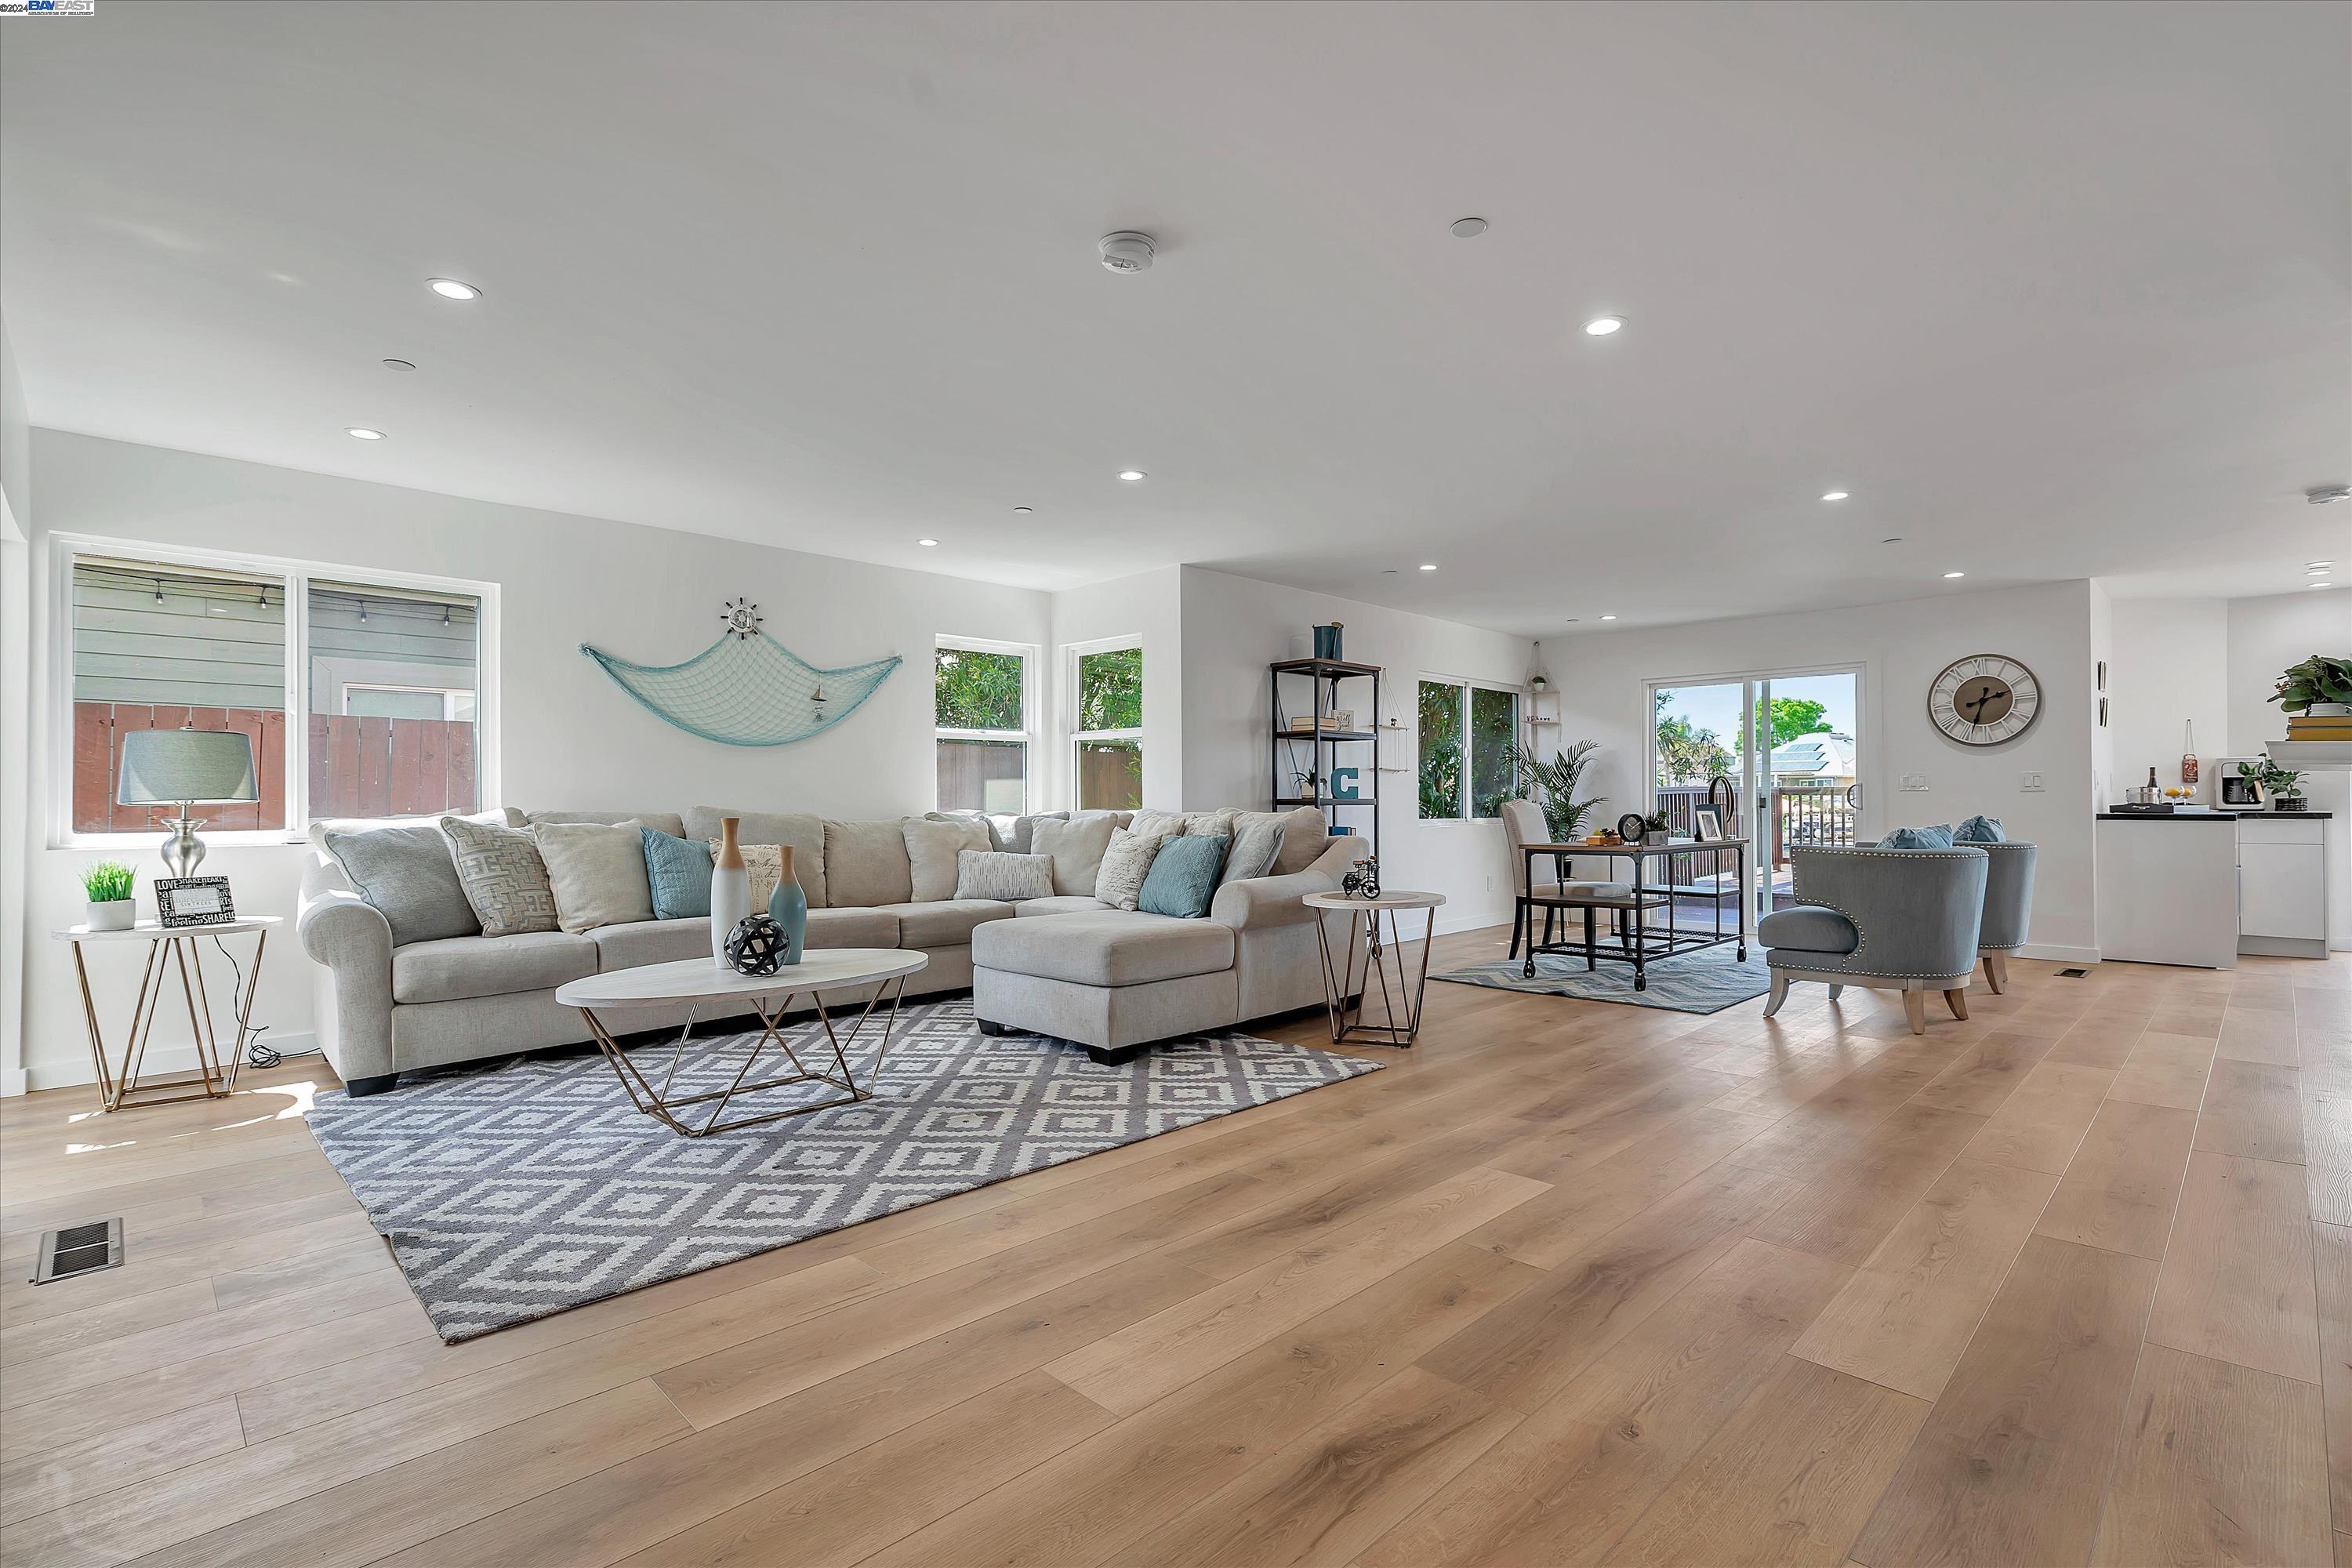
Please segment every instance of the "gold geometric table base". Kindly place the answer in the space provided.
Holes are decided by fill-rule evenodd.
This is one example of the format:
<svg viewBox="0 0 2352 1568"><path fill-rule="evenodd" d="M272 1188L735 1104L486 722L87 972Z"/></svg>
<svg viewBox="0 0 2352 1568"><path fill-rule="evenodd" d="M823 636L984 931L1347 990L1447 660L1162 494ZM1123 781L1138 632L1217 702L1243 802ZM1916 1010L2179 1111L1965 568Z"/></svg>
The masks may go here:
<svg viewBox="0 0 2352 1568"><path fill-rule="evenodd" d="M808 1068L778 1026L799 992L782 993L770 1012L756 997L748 1003L764 1026L735 1076L724 1089L680 1096L670 1092L695 1025L691 1015L683 1027L657 1086L620 1047L593 1008L580 1007L598 1045L638 1110L657 1119L683 1136L696 1139L870 1100L895 1033L906 975L884 983L865 1005L845 1039L838 1035L817 991L809 991L832 1056L832 1070ZM840 1096L812 1104L721 1121L733 1098L809 1082L823 1082L843 1090ZM856 1043L886 994L890 1005L865 1087L858 1086L845 1056L845 1047ZM791 1074L746 1082L754 1063L772 1042L796 1069ZM698 1127L680 1118L690 1108L715 1101Z"/></svg>
<svg viewBox="0 0 2352 1568"><path fill-rule="evenodd" d="M236 1044L224 1068L221 1062L197 942L205 932L199 927L153 931L118 1067L110 1065L80 941L71 941L86 1024L104 1113L131 1107L226 1097L234 1091L266 947L268 930L265 925L255 931L257 942L252 968L236 1005ZM144 1056L169 974L176 964L199 1063L195 1077L173 1077L151 1083L142 1081Z"/></svg>
<svg viewBox="0 0 2352 1568"><path fill-rule="evenodd" d="M1349 918L1344 958L1336 949L1327 919L1316 919L1331 1042L1341 1045L1351 1040L1410 1048L1414 1043L1423 1014L1437 908L1444 900L1433 895L1402 894L1397 902L1348 900L1338 895L1311 895L1302 900L1319 910L1344 911ZM1418 976L1408 975L1398 912L1409 909L1422 909L1426 916ZM1376 983L1382 1001L1384 1023L1367 1023L1365 1014ZM1365 948L1363 980L1349 1002L1349 984L1357 973L1360 941ZM1381 917L1384 910L1389 918L1387 936L1381 936Z"/></svg>

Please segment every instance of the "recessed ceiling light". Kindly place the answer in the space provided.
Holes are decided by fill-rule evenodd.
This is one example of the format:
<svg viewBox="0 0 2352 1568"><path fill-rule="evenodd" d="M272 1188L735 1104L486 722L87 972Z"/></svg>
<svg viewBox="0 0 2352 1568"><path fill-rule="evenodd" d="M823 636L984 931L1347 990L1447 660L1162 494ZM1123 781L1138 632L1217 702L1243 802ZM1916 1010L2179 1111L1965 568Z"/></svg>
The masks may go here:
<svg viewBox="0 0 2352 1568"><path fill-rule="evenodd" d="M455 301L470 301L479 299L482 291L477 287L453 279L434 278L427 280L427 287L437 295Z"/></svg>
<svg viewBox="0 0 2352 1568"><path fill-rule="evenodd" d="M1888 536L1881 540L1882 544L1889 544L1904 542L1904 536Z"/></svg>
<svg viewBox="0 0 2352 1568"><path fill-rule="evenodd" d="M1419 570L1425 573L1438 570L1436 563L1420 563Z"/></svg>
<svg viewBox="0 0 2352 1568"><path fill-rule="evenodd" d="M1383 569L1381 575L1393 575L1400 574L1399 569Z"/></svg>
<svg viewBox="0 0 2352 1568"><path fill-rule="evenodd" d="M413 372L416 367L414 363L395 358L385 358L381 363L385 368L397 372Z"/></svg>
<svg viewBox="0 0 2352 1568"><path fill-rule="evenodd" d="M364 427L347 427L346 433L351 437L363 440L373 441L385 439L385 433L380 430Z"/></svg>
<svg viewBox="0 0 2352 1568"><path fill-rule="evenodd" d="M1611 614L1602 616L1599 618L1604 621L1612 621L1618 618L1616 615Z"/></svg>
<svg viewBox="0 0 2352 1568"><path fill-rule="evenodd" d="M1017 514L1029 514L1034 511L1033 507L1024 505L1013 508L1013 512Z"/></svg>
<svg viewBox="0 0 2352 1568"><path fill-rule="evenodd" d="M940 542L936 538L919 538L917 542L922 547L935 547Z"/></svg>
<svg viewBox="0 0 2352 1568"><path fill-rule="evenodd" d="M1592 319L1584 325L1583 331L1589 335L1600 336L1612 334L1621 330L1625 323L1623 318L1613 315L1603 315Z"/></svg>
<svg viewBox="0 0 2352 1568"><path fill-rule="evenodd" d="M1132 469L1120 471L1118 477L1122 480L1132 483L1140 481L1147 477L1144 471Z"/></svg>
<svg viewBox="0 0 2352 1568"><path fill-rule="evenodd" d="M1840 489L1833 489L1823 494L1821 499L1826 502L1841 501L1849 498L1849 492Z"/></svg>
<svg viewBox="0 0 2352 1568"><path fill-rule="evenodd" d="M1466 216L1454 221L1450 226L1450 232L1456 237L1466 238L1477 237L1486 231L1489 226L1487 220L1475 216Z"/></svg>
<svg viewBox="0 0 2352 1568"><path fill-rule="evenodd" d="M2326 589L2331 587L2332 584L2328 582L2323 581L2306 584L2309 589Z"/></svg>
<svg viewBox="0 0 2352 1568"><path fill-rule="evenodd" d="M2319 572L2332 568L2333 561L2315 561L2307 563L2306 572Z"/></svg>
<svg viewBox="0 0 2352 1568"><path fill-rule="evenodd" d="M1956 579L1964 577L1966 574L1960 571L1950 571L1942 574L1945 579Z"/></svg>

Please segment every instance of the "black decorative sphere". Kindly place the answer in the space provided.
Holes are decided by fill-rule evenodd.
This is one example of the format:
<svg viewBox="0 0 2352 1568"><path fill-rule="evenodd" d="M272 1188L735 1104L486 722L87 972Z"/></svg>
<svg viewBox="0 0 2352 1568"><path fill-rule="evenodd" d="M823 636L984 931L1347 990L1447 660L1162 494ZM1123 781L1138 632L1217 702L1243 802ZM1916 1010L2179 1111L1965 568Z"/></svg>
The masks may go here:
<svg viewBox="0 0 2352 1568"><path fill-rule="evenodd" d="M767 915L752 913L736 923L722 944L730 965L740 973L755 977L773 975L783 966L789 938L781 924Z"/></svg>

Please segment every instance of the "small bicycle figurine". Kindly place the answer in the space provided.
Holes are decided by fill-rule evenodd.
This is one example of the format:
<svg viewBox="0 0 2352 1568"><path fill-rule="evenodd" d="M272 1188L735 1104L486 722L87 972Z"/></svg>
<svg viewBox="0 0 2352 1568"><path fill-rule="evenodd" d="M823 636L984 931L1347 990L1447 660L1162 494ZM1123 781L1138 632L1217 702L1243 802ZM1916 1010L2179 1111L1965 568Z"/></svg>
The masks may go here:
<svg viewBox="0 0 2352 1568"><path fill-rule="evenodd" d="M1343 875L1342 890L1347 895L1370 900L1379 899L1381 889L1376 858L1367 858Z"/></svg>

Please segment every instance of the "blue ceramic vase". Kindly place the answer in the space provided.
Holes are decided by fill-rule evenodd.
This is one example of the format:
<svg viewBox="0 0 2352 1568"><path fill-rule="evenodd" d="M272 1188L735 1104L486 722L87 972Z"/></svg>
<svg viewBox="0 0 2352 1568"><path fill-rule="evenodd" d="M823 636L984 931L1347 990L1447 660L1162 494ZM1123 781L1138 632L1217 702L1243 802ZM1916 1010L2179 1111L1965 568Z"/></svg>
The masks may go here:
<svg viewBox="0 0 2352 1568"><path fill-rule="evenodd" d="M808 906L805 894L796 879L793 863L794 849L788 846L782 847L779 880L768 904L768 914L782 931L786 943L782 964L791 965L802 963L806 931Z"/></svg>

